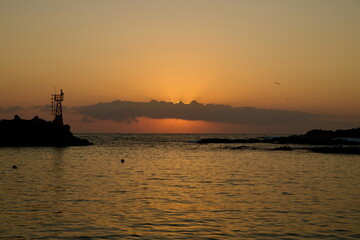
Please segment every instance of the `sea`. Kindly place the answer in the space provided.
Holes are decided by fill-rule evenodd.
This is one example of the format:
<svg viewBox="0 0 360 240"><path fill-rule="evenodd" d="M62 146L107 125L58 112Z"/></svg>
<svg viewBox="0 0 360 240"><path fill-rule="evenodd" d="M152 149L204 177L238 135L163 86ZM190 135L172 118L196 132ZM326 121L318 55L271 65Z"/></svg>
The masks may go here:
<svg viewBox="0 0 360 240"><path fill-rule="evenodd" d="M197 140L204 138L249 138L255 135L167 134L78 134L77 136L90 140L95 145L79 147L0 147L0 239L192 239L360 239L360 155L350 155L314 153L305 150L283 151L271 151L274 145L264 143L248 144L196 144ZM233 148L240 145L245 145L251 148Z"/></svg>

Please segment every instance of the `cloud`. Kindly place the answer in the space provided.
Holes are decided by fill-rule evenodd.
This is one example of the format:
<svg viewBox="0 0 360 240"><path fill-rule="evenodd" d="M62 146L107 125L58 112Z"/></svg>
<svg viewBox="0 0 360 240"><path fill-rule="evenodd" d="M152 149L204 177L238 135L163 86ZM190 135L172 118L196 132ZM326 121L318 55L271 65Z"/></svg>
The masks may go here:
<svg viewBox="0 0 360 240"><path fill-rule="evenodd" d="M283 124L290 125L305 124L316 121L321 115L295 111L267 109L262 109L251 107L239 107L237 108L226 105L204 104L193 101L190 104L166 102L153 100L149 102L135 102L118 100L113 102L103 103L99 103L92 105L75 107L71 110L93 119L106 120L131 123L138 121L138 118L143 117L158 119L172 118L176 119L193 120L199 120L212 122L231 123L247 125L279 125Z"/></svg>
<svg viewBox="0 0 360 240"><path fill-rule="evenodd" d="M41 112L50 112L51 110L51 105L49 104L45 104L47 105L37 106L33 106L32 109L35 109L40 111Z"/></svg>
<svg viewBox="0 0 360 240"><path fill-rule="evenodd" d="M42 105L34 106L30 107L30 109L34 109L38 110L42 112L51 112L51 105L49 104L44 104L46 105ZM68 108L66 106L62 106L63 111L67 110Z"/></svg>
<svg viewBox="0 0 360 240"><path fill-rule="evenodd" d="M84 118L81 119L81 122L86 123L92 123L96 121L92 119L86 115L82 117Z"/></svg>
<svg viewBox="0 0 360 240"><path fill-rule="evenodd" d="M4 108L0 107L0 114L18 113L19 112L23 110L24 109L20 106L11 106L13 107Z"/></svg>

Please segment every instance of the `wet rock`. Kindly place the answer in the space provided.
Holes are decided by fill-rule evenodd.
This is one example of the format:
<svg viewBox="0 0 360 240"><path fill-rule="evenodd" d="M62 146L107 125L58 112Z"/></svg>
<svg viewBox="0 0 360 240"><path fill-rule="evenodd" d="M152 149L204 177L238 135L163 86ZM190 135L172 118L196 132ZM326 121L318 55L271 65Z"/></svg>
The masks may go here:
<svg viewBox="0 0 360 240"><path fill-rule="evenodd" d="M360 128L355 128L357 129L339 130L334 131L328 130L320 130L318 129L312 130L302 135L293 135L281 137L277 137L265 138L267 137L260 138L238 139L229 139L215 138L201 139L196 142L201 144L216 143L263 143L286 144L294 144L317 145L360 145L360 141L357 140L360 139ZM355 139L355 141L351 141L351 139Z"/></svg>
<svg viewBox="0 0 360 240"><path fill-rule="evenodd" d="M318 153L323 153L340 154L360 154L360 147L348 147L339 146L335 147L325 147L309 148L308 150Z"/></svg>
<svg viewBox="0 0 360 240"><path fill-rule="evenodd" d="M292 151L293 149L291 147L287 146L284 146L280 147L274 148L271 150L280 151Z"/></svg>
<svg viewBox="0 0 360 240"><path fill-rule="evenodd" d="M206 139L201 139L195 142L200 144L217 143L254 143L263 142L263 140L259 139L252 138L246 139L233 139L215 138L204 138Z"/></svg>

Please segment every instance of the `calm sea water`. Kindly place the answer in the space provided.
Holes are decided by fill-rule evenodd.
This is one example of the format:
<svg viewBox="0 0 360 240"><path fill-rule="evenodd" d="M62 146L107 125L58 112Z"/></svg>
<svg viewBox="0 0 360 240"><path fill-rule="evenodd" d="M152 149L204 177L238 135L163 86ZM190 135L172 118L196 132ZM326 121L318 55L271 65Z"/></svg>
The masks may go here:
<svg viewBox="0 0 360 240"><path fill-rule="evenodd" d="M81 136L95 142L95 146L81 147L53 148L47 147L0 148L0 239L7 239L360 239L360 156L321 154L300 151L280 152L263 150L226 150L223 145L201 145L190 142L211 135L90 134ZM12 165L16 165L19 169L12 169ZM226 137L246 137L226 135ZM262 149L270 145L261 145Z"/></svg>

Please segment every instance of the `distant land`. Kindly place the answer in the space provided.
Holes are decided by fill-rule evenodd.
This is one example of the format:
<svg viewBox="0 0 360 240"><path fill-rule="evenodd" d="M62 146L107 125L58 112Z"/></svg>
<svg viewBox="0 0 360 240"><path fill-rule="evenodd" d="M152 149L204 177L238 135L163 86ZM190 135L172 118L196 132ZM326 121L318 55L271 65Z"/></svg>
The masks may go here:
<svg viewBox="0 0 360 240"><path fill-rule="evenodd" d="M333 131L331 130L325 130L317 129L309 131L302 135L293 135L285 137L266 137L243 139L212 138L207 138L198 140L197 143L202 144L209 144L211 143L216 144L220 143L235 144L241 143L245 144L258 143L287 144L298 145L315 145L318 147L295 147L283 146L274 148L270 150L285 151L289 151L298 149L307 150L320 153L352 154L360 154L360 128L352 128L354 129L340 130ZM225 147L231 149L254 149L247 146L237 146L235 147Z"/></svg>
<svg viewBox="0 0 360 240"><path fill-rule="evenodd" d="M91 145L93 144L86 139L81 139L75 136L71 133L69 125L61 125L50 121L46 121L36 116L30 120L25 120L20 118L19 116L15 115L13 120L5 120L7 119L0 120L0 147L30 146L54 146L58 147L75 146L83 146Z"/></svg>

